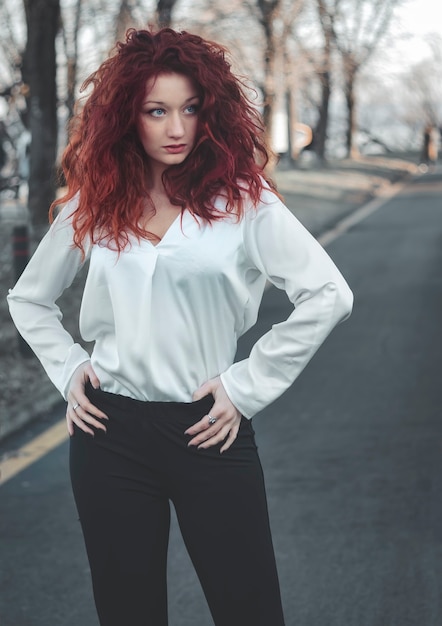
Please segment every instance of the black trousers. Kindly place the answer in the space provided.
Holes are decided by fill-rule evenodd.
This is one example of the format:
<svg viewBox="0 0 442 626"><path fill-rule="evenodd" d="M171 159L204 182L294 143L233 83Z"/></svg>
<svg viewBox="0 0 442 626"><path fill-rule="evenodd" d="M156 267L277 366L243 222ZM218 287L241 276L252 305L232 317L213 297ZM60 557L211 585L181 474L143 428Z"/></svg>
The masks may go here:
<svg viewBox="0 0 442 626"><path fill-rule="evenodd" d="M243 417L238 437L230 449L220 455L218 446L203 451L187 446L190 437L183 432L208 412L213 404L212 395L194 403L143 402L88 387L86 392L91 401L108 415L107 432L97 431L93 437L76 428L70 443L70 467L72 484L91 569L95 602L101 626L167 626L166 564L170 521L170 500L174 505L184 541L198 575L216 626L280 626L284 624L261 465L258 456L251 422Z"/></svg>

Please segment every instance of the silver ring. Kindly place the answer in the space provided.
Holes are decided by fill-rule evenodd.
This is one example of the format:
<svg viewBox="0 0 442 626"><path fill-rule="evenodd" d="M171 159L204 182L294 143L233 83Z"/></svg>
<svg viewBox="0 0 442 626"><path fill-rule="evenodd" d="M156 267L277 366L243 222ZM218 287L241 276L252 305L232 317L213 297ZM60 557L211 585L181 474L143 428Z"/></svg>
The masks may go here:
<svg viewBox="0 0 442 626"><path fill-rule="evenodd" d="M212 416L209 414L208 413L209 423L211 425L212 425L216 423L217 419L216 417Z"/></svg>
<svg viewBox="0 0 442 626"><path fill-rule="evenodd" d="M79 406L80 406L79 403L77 403L73 406L73 410L76 411Z"/></svg>

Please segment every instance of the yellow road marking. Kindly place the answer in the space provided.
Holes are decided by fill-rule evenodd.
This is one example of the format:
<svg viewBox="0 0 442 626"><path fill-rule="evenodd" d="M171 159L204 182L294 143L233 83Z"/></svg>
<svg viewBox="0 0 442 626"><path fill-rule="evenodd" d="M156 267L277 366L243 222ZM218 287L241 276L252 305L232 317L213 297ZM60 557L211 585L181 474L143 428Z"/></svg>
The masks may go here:
<svg viewBox="0 0 442 626"><path fill-rule="evenodd" d="M30 442L21 448L8 454L5 458L0 458L0 485L11 479L17 474L65 441L69 436L67 430L66 421L63 419L49 428Z"/></svg>

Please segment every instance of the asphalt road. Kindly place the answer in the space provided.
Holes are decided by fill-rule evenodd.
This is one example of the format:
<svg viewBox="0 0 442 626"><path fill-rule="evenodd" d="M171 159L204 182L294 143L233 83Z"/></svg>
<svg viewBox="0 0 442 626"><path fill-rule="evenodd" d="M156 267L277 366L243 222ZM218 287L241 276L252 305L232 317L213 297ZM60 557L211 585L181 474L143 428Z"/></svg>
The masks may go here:
<svg viewBox="0 0 442 626"><path fill-rule="evenodd" d="M337 328L291 390L253 421L265 471L271 517L287 626L442 626L442 386L440 352L442 341L442 176L433 173L414 181L382 208L333 242L328 249L355 292L355 310L350 320ZM67 444L63 444L0 487L0 626L99 626L94 614L86 558L68 481ZM170 626L210 626L212 622L180 537L174 523L170 547ZM259 323L240 347L244 354L255 337L288 312L284 295L273 289L266 294ZM17 446L22 434L6 443ZM62 409L46 421L61 417Z"/></svg>

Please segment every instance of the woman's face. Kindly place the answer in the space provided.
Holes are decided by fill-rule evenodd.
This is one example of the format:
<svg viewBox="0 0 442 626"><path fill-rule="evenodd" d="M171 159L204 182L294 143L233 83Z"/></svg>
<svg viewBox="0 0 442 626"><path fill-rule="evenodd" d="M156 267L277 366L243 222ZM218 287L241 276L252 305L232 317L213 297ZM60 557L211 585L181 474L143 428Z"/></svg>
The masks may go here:
<svg viewBox="0 0 442 626"><path fill-rule="evenodd" d="M137 125L139 137L153 169L161 173L168 166L182 163L190 153L195 144L200 100L197 90L191 80L186 76L174 73L160 74L156 79L148 81L146 87L146 93L139 116Z"/></svg>

